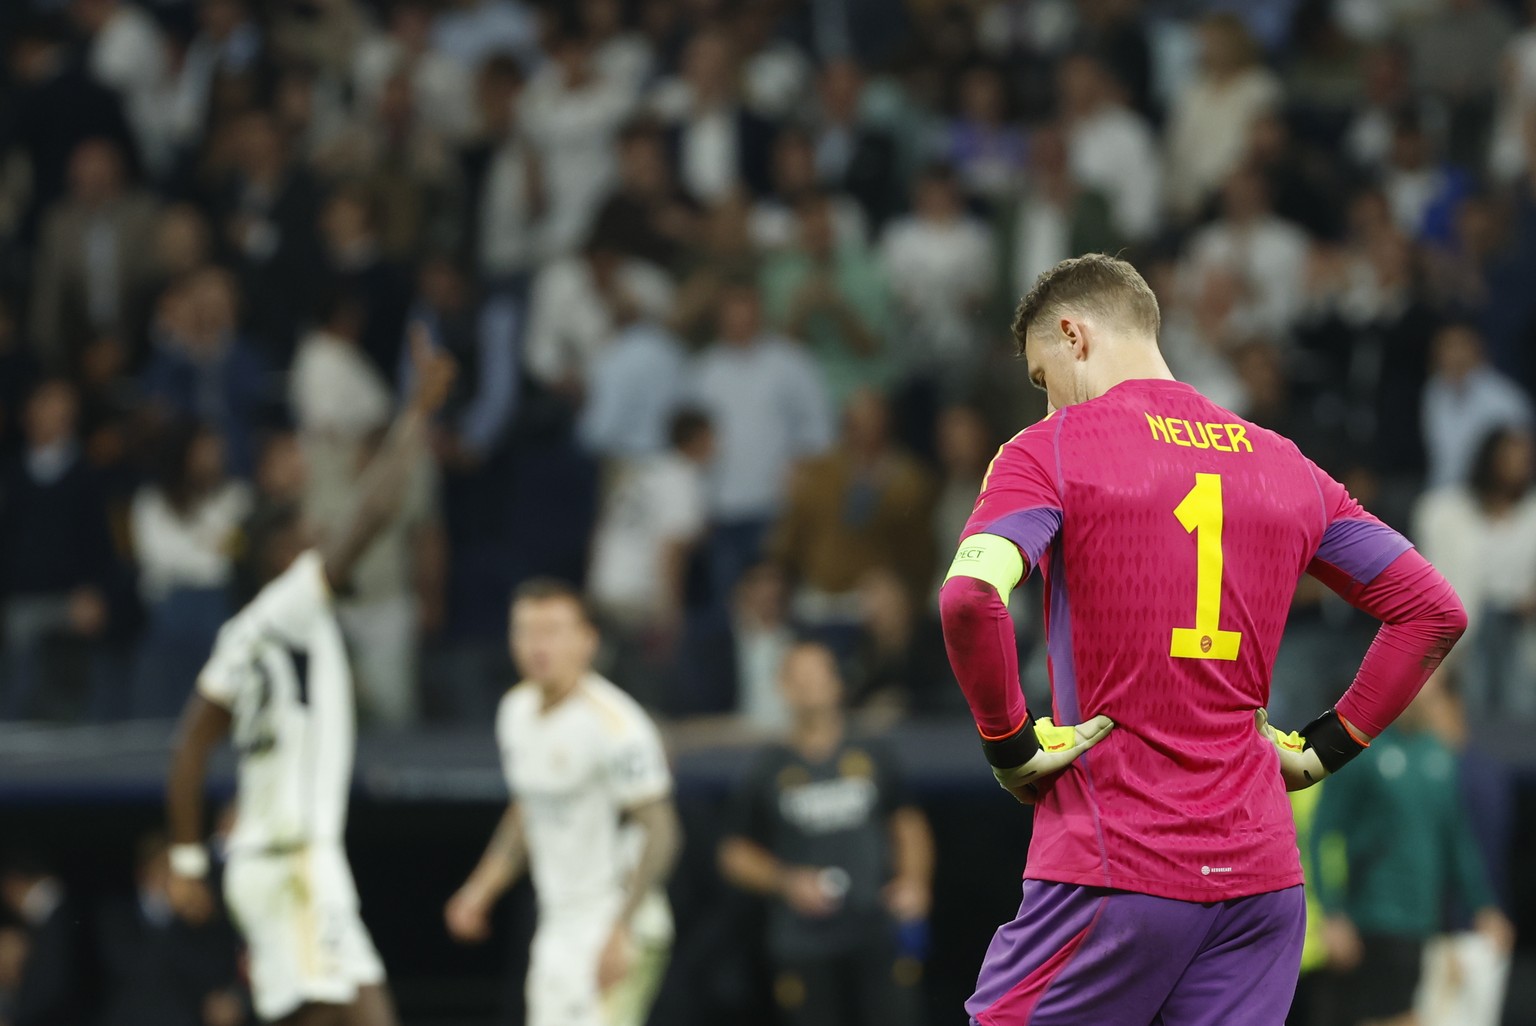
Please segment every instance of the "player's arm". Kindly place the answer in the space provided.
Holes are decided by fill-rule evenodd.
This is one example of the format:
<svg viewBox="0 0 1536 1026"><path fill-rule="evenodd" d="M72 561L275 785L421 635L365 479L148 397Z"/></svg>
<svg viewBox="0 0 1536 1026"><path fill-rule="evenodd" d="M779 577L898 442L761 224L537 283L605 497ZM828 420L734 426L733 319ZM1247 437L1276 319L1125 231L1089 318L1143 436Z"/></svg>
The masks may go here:
<svg viewBox="0 0 1536 1026"><path fill-rule="evenodd" d="M1268 726L1260 712L1260 728L1276 741L1288 790L1302 789L1341 769L1402 713L1468 626L1465 610L1450 584L1401 535L1365 512L1331 477L1314 470L1332 516L1309 572L1355 607L1383 622L1354 680L1338 703L1299 731L1284 735Z"/></svg>
<svg viewBox="0 0 1536 1026"><path fill-rule="evenodd" d="M627 924L647 894L667 880L676 864L681 848L681 827L673 799L668 795L641 804L627 811L627 818L641 829L644 839L638 863L627 881L619 921Z"/></svg>
<svg viewBox="0 0 1536 1026"><path fill-rule="evenodd" d="M194 691L184 710L168 776L166 796L166 811L170 844L171 875L168 888L170 902L178 914L194 924L206 921L213 911L213 901L206 884L209 860L204 841L203 813L207 766L212 753L229 733L232 718L229 710Z"/></svg>
<svg viewBox="0 0 1536 1026"><path fill-rule="evenodd" d="M415 384L410 401L392 425L384 443L364 473L360 487L361 497L349 517L320 547L326 578L334 588L347 581L356 563L379 533L393 520L401 506L412 473L424 449L431 418L445 400L457 371L451 356L434 348L427 332L419 323L412 326L410 342Z"/></svg>
<svg viewBox="0 0 1536 1026"><path fill-rule="evenodd" d="M1043 421L1004 447L992 465L957 554L940 592L940 614L949 661L976 721L985 755L1001 785L1023 803L1034 803L1036 781L1062 769L1103 738L1114 725L1106 716L1096 716L1077 726L1055 726L1048 718L1031 721L1020 685L1015 634L1007 603L1011 593L1052 542L1063 521L1057 485L1033 450L1054 445L1051 424Z"/></svg>
<svg viewBox="0 0 1536 1026"><path fill-rule="evenodd" d="M717 865L723 877L733 885L752 894L784 901L798 914L807 918L817 918L831 914L838 906L838 897L825 885L822 867L787 864L781 860L759 841L740 834L731 834L723 839L717 851Z"/></svg>
<svg viewBox="0 0 1536 1026"><path fill-rule="evenodd" d="M510 803L498 824L479 862L464 884L448 901L444 914L449 933L462 943L477 943L486 939L490 934L489 914L494 905L522 874L527 864L526 838L519 805L515 801Z"/></svg>
<svg viewBox="0 0 1536 1026"><path fill-rule="evenodd" d="M923 812L914 805L903 805L893 810L887 820L892 851L894 875L885 892L887 907L895 918L901 921L926 919L930 910L935 857L935 846L929 822Z"/></svg>

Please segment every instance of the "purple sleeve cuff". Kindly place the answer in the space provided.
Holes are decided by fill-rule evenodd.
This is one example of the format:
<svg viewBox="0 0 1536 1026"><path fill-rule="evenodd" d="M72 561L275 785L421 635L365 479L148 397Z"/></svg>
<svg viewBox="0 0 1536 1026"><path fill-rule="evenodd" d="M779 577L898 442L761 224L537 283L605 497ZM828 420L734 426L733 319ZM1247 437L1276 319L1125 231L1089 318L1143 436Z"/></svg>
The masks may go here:
<svg viewBox="0 0 1536 1026"><path fill-rule="evenodd" d="M1376 519L1340 519L1329 523L1315 557L1343 571L1359 584L1369 584L1388 566L1412 546L1404 536Z"/></svg>
<svg viewBox="0 0 1536 1026"><path fill-rule="evenodd" d="M1006 538L1016 544L1025 556L1030 568L1037 566L1042 556L1062 526L1062 513L1059 509L1048 507L1037 507L1014 512L991 522L975 533L986 533Z"/></svg>

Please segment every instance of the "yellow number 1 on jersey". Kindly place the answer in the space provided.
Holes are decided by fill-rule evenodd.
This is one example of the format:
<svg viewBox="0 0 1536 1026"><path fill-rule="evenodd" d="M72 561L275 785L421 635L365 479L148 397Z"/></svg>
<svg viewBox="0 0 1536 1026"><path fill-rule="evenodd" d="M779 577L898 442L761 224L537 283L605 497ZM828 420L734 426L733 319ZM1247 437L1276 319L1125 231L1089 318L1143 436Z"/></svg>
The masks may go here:
<svg viewBox="0 0 1536 1026"><path fill-rule="evenodd" d="M1195 623L1194 628L1178 627L1173 629L1169 656L1176 658L1236 660L1242 633L1219 629L1224 560L1222 544L1224 513L1221 475L1212 473L1196 473L1196 485L1173 511L1186 531L1197 535L1197 585Z"/></svg>

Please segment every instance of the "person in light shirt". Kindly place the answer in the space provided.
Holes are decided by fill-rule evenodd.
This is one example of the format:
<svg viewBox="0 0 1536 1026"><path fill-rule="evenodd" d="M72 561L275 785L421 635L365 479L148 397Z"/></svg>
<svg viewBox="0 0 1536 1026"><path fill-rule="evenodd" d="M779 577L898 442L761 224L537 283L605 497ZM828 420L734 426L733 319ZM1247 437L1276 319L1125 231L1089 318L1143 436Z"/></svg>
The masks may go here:
<svg viewBox="0 0 1536 1026"><path fill-rule="evenodd" d="M642 1026L664 971L672 935L671 917L662 889L679 852L680 840L670 772L658 732L639 704L591 669L599 638L578 592L557 580L535 579L522 584L512 602L509 631L511 652L525 679L506 694L497 713L496 732L512 800L477 866L444 909L449 933L469 944L488 938L491 908L524 871L530 872L538 901L538 924L532 944L526 988L528 1026Z"/></svg>
<svg viewBox="0 0 1536 1026"><path fill-rule="evenodd" d="M187 703L167 785L171 872L167 895L178 916L197 925L213 915L203 811L208 759L227 735L238 754L236 824L228 841L224 888L228 909L248 944L253 1005L261 1019L284 1026L392 1026L396 1022L379 957L359 914L359 902L343 845L355 744L353 678L332 594L349 580L359 559L396 512L431 417L446 398L455 373L454 364L419 332L413 339L417 387L362 484L360 502L343 527L316 546L308 543L306 526L292 508L269 516L252 549L272 578L223 629Z"/></svg>

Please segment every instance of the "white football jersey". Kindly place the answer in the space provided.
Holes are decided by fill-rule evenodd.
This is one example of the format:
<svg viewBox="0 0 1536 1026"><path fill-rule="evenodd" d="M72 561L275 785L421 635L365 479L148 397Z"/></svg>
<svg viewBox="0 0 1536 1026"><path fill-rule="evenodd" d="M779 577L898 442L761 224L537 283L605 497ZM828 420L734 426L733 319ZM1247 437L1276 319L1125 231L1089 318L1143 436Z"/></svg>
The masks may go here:
<svg viewBox="0 0 1536 1026"><path fill-rule="evenodd" d="M653 722L632 698L603 677L590 673L567 698L546 711L537 685L526 682L511 689L500 702L496 732L509 788L520 807L532 876L541 912L562 912L611 905L619 901L637 853L634 840L621 829L625 811L668 795L673 784L661 740Z"/></svg>
<svg viewBox="0 0 1536 1026"><path fill-rule="evenodd" d="M221 628L211 656L197 681L199 693L233 713L232 740L238 754L237 822L230 844L232 852L252 852L315 843L342 843L355 750L354 694L349 664L320 555L312 549L302 555Z"/></svg>

